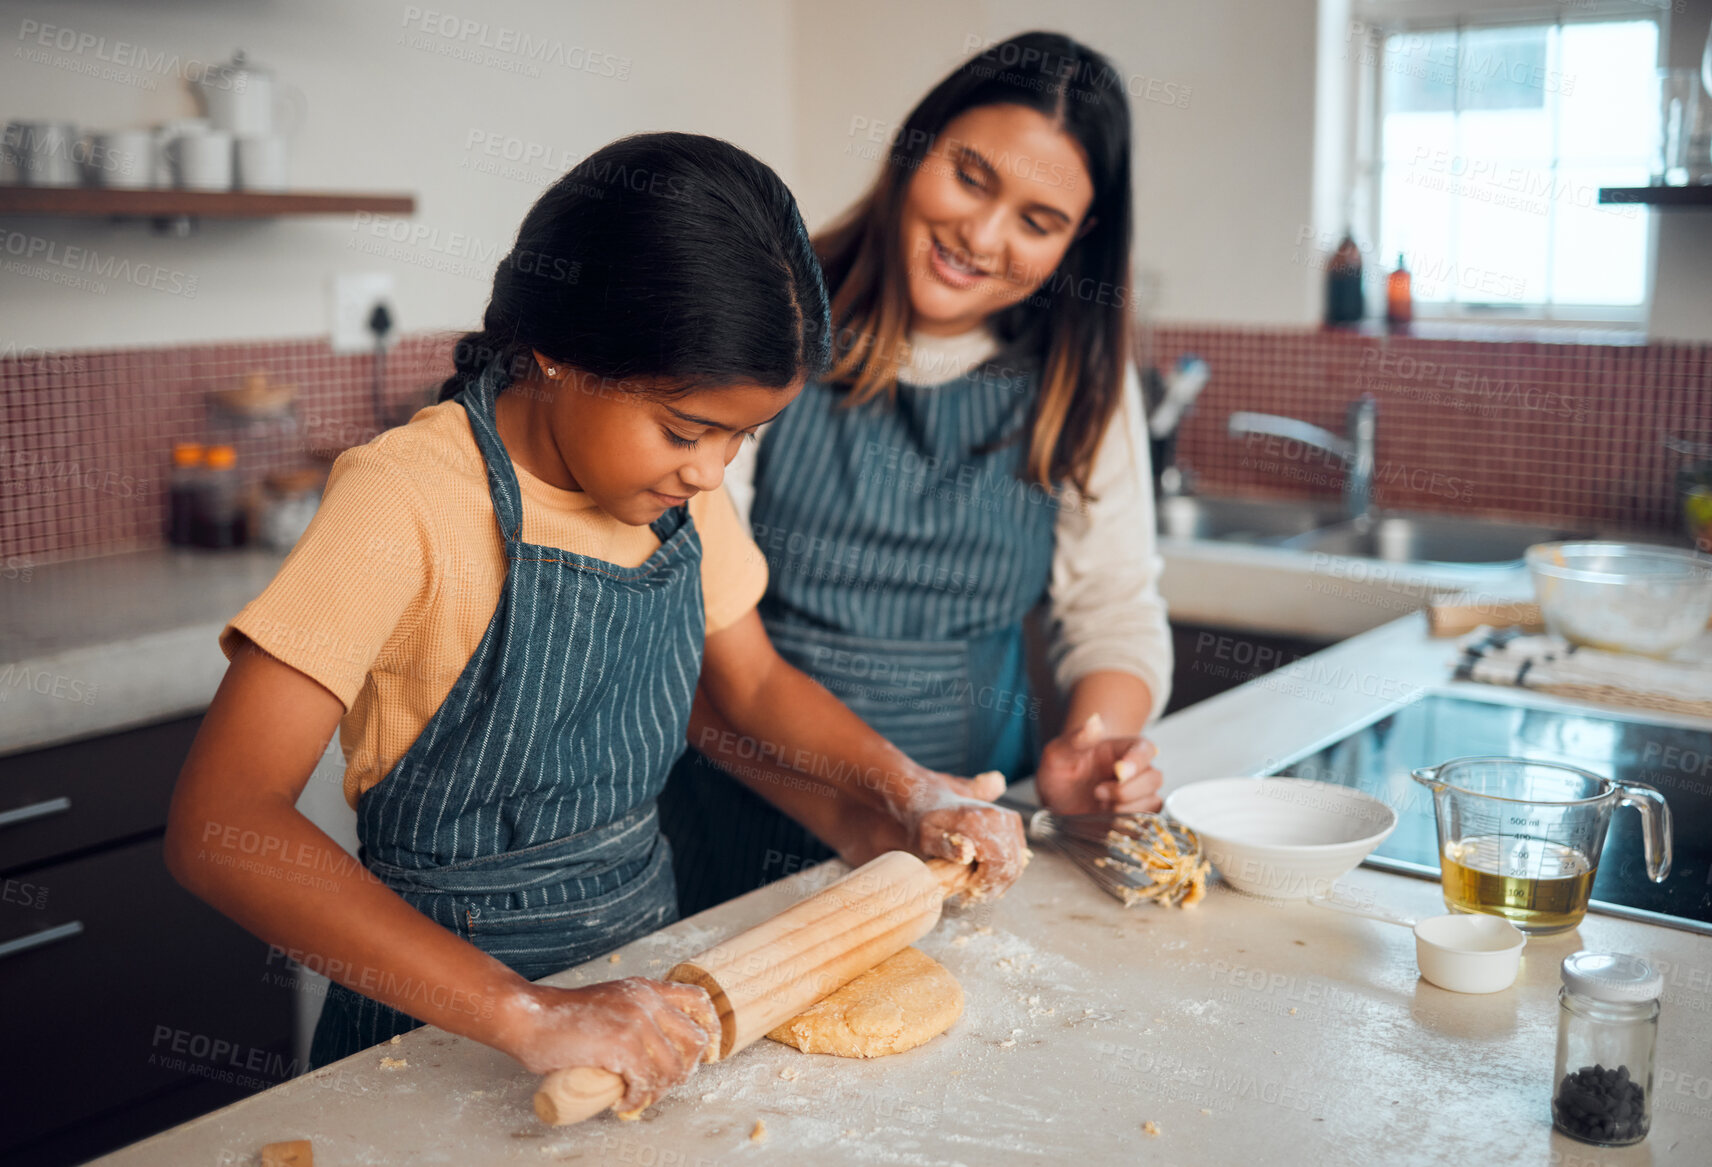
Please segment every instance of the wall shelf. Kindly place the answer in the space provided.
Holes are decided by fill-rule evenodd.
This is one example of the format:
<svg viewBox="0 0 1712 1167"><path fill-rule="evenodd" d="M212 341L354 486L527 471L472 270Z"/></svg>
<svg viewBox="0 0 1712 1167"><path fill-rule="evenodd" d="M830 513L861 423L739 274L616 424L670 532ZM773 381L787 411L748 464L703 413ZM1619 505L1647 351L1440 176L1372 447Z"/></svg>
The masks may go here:
<svg viewBox="0 0 1712 1167"><path fill-rule="evenodd" d="M1599 190L1599 203L1604 204L1644 204L1664 208L1685 207L1712 208L1712 185L1668 186L1653 186L1604 188Z"/></svg>
<svg viewBox="0 0 1712 1167"><path fill-rule="evenodd" d="M274 193L164 189L125 189L66 187L0 186L0 215L22 215L166 220L199 219L263 219L284 216L347 214L366 212L408 215L415 212L415 197L409 194L357 193L293 191Z"/></svg>

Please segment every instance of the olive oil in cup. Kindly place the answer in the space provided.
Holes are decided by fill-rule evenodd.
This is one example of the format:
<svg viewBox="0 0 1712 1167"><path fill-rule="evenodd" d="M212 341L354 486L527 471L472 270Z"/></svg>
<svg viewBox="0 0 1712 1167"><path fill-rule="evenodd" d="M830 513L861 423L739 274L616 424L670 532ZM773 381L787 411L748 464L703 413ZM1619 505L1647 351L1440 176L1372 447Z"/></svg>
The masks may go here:
<svg viewBox="0 0 1712 1167"><path fill-rule="evenodd" d="M1613 809L1621 805L1641 811L1648 878L1661 883L1669 874L1672 858L1670 811L1661 793L1649 786L1612 780L1572 766L1520 758L1472 757L1413 771L1411 776L1433 792L1444 898L1451 911L1502 916L1527 934L1542 935L1572 930L1585 915Z"/></svg>
<svg viewBox="0 0 1712 1167"><path fill-rule="evenodd" d="M1441 863L1445 903L1453 911L1499 915L1530 935L1547 935L1575 928L1585 915L1596 871L1578 850L1541 840L1498 836L1478 836L1445 845Z"/></svg>

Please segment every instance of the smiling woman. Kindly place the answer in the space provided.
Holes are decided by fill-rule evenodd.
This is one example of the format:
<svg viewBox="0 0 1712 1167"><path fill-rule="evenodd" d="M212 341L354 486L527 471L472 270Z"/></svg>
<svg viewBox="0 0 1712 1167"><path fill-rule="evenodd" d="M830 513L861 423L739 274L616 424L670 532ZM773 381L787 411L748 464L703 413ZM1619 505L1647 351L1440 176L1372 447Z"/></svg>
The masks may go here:
<svg viewBox="0 0 1712 1167"><path fill-rule="evenodd" d="M1151 809L1160 780L1140 730L1165 701L1171 655L1152 544L1153 517L1139 387L1129 360L1130 124L1123 75L1097 53L1059 34L1019 35L960 65L925 96L897 131L873 188L816 243L832 293L833 365L731 465L732 494L741 507L753 491L750 525L771 571L760 614L781 654L820 681L911 756L957 773L1036 774L1039 793L1059 812ZM891 825L811 788L761 750L746 755L717 712L697 703L691 745L662 798L663 821L677 851L681 907L693 912L834 853L856 862L889 845ZM1049 739L1025 661L1023 618L1045 600L1054 678L1068 698L1068 732Z"/></svg>
<svg viewBox="0 0 1712 1167"><path fill-rule="evenodd" d="M891 391L910 353L909 332L956 337L984 325L1008 348L1039 353L1043 384L1031 408L1026 474L1041 484L1067 479L1084 490L1096 447L1116 410L1128 348L1127 314L1131 234L1130 119L1120 73L1101 56L1065 37L1032 32L993 47L950 74L909 113L875 186L840 222L815 241L832 291L836 347L828 381L849 383L852 405Z"/></svg>

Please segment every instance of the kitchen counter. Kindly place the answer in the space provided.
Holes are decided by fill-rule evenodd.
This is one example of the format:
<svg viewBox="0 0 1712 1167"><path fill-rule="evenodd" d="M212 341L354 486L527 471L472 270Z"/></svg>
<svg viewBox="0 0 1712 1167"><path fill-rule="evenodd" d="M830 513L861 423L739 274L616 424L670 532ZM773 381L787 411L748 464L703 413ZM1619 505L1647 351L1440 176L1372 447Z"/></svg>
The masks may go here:
<svg viewBox="0 0 1712 1167"><path fill-rule="evenodd" d="M948 1034L909 1054L867 1063L803 1054L766 1041L697 1075L634 1124L605 1115L575 1128L545 1128L529 1109L536 1079L486 1047L427 1027L100 1160L114 1166L246 1162L267 1141L313 1137L318 1165L561 1162L694 1165L737 1161L986 1165L1064 1160L1190 1164L1438 1164L1465 1161L1568 1165L1704 1163L1712 1123L1712 937L1593 915L1575 932L1531 941L1515 987L1483 998L1448 993L1417 979L1408 931L1313 908L1251 899L1216 885L1195 909L1120 908L1060 857L1042 852L1007 898L945 921L919 945L957 974L967 993L967 1012ZM1165 719L1155 733L1169 787L1212 776L1260 771L1444 680L1451 645L1426 639L1422 617L1408 616ZM1559 960L1579 947L1644 953L1667 971L1651 1137L1634 1149L1593 1148L1552 1133L1549 1114ZM548 981L565 987L623 975L659 975L680 959L771 915L842 870L831 863L719 907ZM1340 886L1405 914L1442 910L1436 884L1360 868ZM209 1062L198 1073L243 1073L225 1062Z"/></svg>
<svg viewBox="0 0 1712 1167"><path fill-rule="evenodd" d="M215 641L224 624L269 583L285 557L266 551L210 552L175 550L98 558L11 572L0 583L0 754L30 749L199 712L209 704L227 664Z"/></svg>
<svg viewBox="0 0 1712 1167"><path fill-rule="evenodd" d="M209 552L171 550L116 556L32 568L0 578L0 754L27 750L198 712L209 704L227 665L215 642L221 627L272 580L284 556L266 551ZM1458 591L1526 593L1528 580L1520 570L1408 566L1259 547L1163 538L1160 545L1166 568L1160 587L1175 618L1196 623L1332 640L1366 631L1425 604L1429 597Z"/></svg>

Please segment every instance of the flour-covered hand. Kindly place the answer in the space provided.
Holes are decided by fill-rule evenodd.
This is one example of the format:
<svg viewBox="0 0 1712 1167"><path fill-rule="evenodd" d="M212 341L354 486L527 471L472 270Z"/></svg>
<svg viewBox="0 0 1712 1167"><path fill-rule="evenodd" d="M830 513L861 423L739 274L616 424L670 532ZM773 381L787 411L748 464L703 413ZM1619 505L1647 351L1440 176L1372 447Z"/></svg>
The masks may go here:
<svg viewBox="0 0 1712 1167"><path fill-rule="evenodd" d="M527 1068L541 1075L561 1068L602 1067L623 1078L626 1090L616 1108L621 1117L635 1117L670 1088L687 1079L720 1038L720 1024L708 994L700 987L636 978L626 978L575 989L530 985L519 1002L515 1036L504 1048Z"/></svg>
<svg viewBox="0 0 1712 1167"><path fill-rule="evenodd" d="M1021 876L1030 856L1020 815L990 803L1005 791L1004 775L991 771L968 780L937 774L915 792L905 810L904 820L917 855L974 864L967 890L969 900L991 899L1003 894Z"/></svg>

